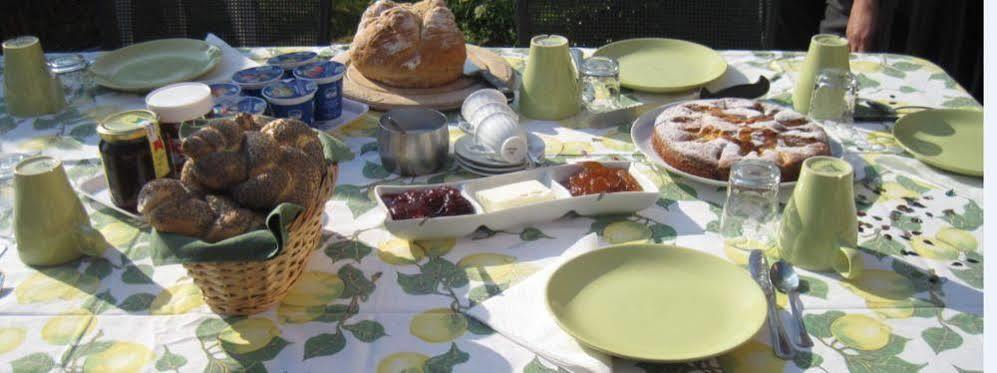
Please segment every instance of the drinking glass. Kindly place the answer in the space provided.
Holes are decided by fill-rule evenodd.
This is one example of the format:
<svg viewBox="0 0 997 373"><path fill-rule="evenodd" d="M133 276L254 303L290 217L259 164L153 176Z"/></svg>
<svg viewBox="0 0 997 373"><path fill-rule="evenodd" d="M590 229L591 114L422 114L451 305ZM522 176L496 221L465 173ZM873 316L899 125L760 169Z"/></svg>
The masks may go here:
<svg viewBox="0 0 997 373"><path fill-rule="evenodd" d="M858 83L856 77L847 70L836 69L824 69L819 72L816 78L810 101L808 116L822 124L844 143L859 150L872 151L883 151L885 147L876 143L869 142L864 134L854 127L854 119L856 102L858 97Z"/></svg>
<svg viewBox="0 0 997 373"><path fill-rule="evenodd" d="M619 74L619 67L616 61L607 57L596 56L585 60L582 69L582 81L583 85L582 94L583 101L589 111L602 111L615 109L618 105L621 92Z"/></svg>
<svg viewBox="0 0 997 373"><path fill-rule="evenodd" d="M764 244L763 250L775 243L779 221L778 210L779 204L778 193L781 176L779 168L772 162L760 159L746 159L736 162L731 168L727 191L727 196L720 220L720 233L724 238L744 242Z"/></svg>
<svg viewBox="0 0 997 373"><path fill-rule="evenodd" d="M88 68L89 64L85 58L79 54L71 54L54 58L48 61L51 71L57 75L63 86L67 104L70 105L89 104L94 102L95 81L92 74Z"/></svg>

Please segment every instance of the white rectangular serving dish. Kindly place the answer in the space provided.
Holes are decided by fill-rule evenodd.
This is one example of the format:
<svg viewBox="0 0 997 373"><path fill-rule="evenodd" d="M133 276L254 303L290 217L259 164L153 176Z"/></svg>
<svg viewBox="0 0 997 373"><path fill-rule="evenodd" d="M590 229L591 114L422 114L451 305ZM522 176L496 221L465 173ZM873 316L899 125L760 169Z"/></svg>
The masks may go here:
<svg viewBox="0 0 997 373"><path fill-rule="evenodd" d="M112 201L106 179L104 173L98 173L97 175L84 181L79 185L79 189L84 196L102 205L110 208L122 214L142 222L146 221L142 215L123 209L115 205Z"/></svg>
<svg viewBox="0 0 997 373"><path fill-rule="evenodd" d="M640 192L624 192L573 197L565 185L569 177L581 171L581 164L570 164L529 170L478 179L428 185L398 186L379 185L374 190L378 204L386 211L385 225L388 231L399 238L411 240L458 237L470 234L482 226L496 231L533 223L556 220L572 211L581 215L594 215L631 213L645 209L655 204L659 196L658 186L635 170L630 162L600 162L607 167L627 169L644 190ZM463 197L469 200L476 214L418 219L394 220L383 200L382 195L432 188L446 186L460 190ZM528 180L536 180L552 190L556 196L555 200L487 213L474 196L477 191Z"/></svg>
<svg viewBox="0 0 997 373"><path fill-rule="evenodd" d="M335 129L360 117L369 111L369 106L364 103L348 99L344 97L342 100L342 112L340 117L329 121L315 122L315 126L321 130L326 131Z"/></svg>

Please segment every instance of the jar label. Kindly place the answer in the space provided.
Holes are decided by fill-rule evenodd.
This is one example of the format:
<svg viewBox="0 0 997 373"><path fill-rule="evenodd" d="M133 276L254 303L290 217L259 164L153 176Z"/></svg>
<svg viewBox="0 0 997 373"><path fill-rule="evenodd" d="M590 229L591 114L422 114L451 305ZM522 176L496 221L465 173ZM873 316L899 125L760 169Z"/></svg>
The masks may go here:
<svg viewBox="0 0 997 373"><path fill-rule="evenodd" d="M142 119L139 125L145 128L147 135L150 147L154 169L157 178L166 177L171 171L170 165L166 150L166 146L160 135L159 125L155 122Z"/></svg>

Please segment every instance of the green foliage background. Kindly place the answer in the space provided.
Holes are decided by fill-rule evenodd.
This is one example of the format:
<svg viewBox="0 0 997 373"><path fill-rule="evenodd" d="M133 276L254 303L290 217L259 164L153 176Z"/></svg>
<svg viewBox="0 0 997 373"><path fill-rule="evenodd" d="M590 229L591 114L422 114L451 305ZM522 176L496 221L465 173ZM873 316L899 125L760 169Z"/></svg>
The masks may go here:
<svg viewBox="0 0 997 373"><path fill-rule="evenodd" d="M455 15L459 25L469 43L481 45L500 46L513 45L516 41L515 18L515 0L447 0L448 5ZM355 32L361 14L373 0L331 0L332 4L330 31L333 40L339 42L347 42L351 40Z"/></svg>

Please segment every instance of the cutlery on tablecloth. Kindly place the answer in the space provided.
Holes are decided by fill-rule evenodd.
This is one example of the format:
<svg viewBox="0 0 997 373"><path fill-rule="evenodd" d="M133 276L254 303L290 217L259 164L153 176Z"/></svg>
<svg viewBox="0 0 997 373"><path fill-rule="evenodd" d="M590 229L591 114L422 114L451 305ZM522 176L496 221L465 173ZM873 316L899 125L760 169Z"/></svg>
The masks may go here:
<svg viewBox="0 0 997 373"><path fill-rule="evenodd" d="M464 63L463 70L463 75L473 78L479 78L484 80L485 82L504 94L507 100L510 104L514 99L514 92L504 81L493 74L485 67L480 66L470 58L466 58Z"/></svg>
<svg viewBox="0 0 997 373"><path fill-rule="evenodd" d="M774 290L769 278L768 265L767 260L764 255L760 250L752 250L749 256L749 268L752 276L762 289L766 297L768 308L768 322L770 334L770 339L776 356L785 360L794 359L796 352L791 344L787 335L776 305L776 299Z"/></svg>
<svg viewBox="0 0 997 373"><path fill-rule="evenodd" d="M700 88L699 95L701 99L720 98L724 98L731 97L736 98L755 99L764 96L770 90L770 82L768 78L764 76L759 76L758 80L754 83L742 84L736 85L721 89L716 92L710 92L706 87Z"/></svg>
<svg viewBox="0 0 997 373"><path fill-rule="evenodd" d="M782 260L777 260L771 267L770 275L772 282L779 291L787 294L800 339L799 344L802 347L812 347L814 344L807 332L806 327L803 321L802 306L800 299L798 290L800 285L800 280L792 265L787 262Z"/></svg>

